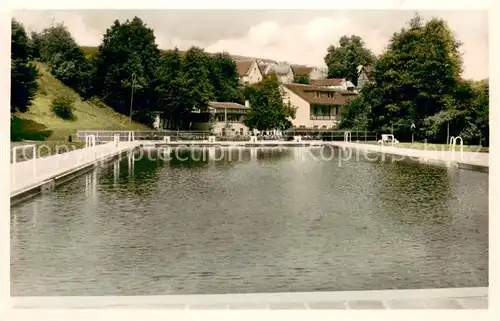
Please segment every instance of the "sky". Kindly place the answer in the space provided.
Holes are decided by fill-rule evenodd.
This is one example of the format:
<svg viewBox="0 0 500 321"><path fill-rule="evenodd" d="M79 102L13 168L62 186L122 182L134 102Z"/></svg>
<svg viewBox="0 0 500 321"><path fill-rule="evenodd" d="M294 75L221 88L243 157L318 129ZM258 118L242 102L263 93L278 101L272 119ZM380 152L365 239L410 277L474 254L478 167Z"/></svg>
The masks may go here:
<svg viewBox="0 0 500 321"><path fill-rule="evenodd" d="M340 36L354 34L361 36L367 46L376 54L382 53L393 33L399 31L416 11L392 10L42 10L16 10L14 16L17 20L23 23L27 30L40 31L54 22L64 22L79 45L98 46L106 30L116 19L123 21L138 16L155 31L156 41L160 49L170 49L176 47L186 49L193 45L202 47L209 52L226 51L233 54L284 61L291 63L324 67L324 56L329 45L337 45ZM462 44L464 77L480 80L488 77L488 11L454 10L417 11L424 20L434 17L442 18L447 21L455 36Z"/></svg>

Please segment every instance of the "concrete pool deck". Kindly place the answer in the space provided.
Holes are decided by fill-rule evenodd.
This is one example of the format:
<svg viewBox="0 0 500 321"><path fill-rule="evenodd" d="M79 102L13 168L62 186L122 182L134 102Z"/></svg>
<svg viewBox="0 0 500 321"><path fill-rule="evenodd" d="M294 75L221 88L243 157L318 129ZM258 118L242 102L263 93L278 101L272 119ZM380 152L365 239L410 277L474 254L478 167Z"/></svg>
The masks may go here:
<svg viewBox="0 0 500 321"><path fill-rule="evenodd" d="M396 156L400 156L424 163L443 165L455 165L456 167L477 170L488 171L489 167L489 154L485 153L464 151L462 153L457 146L455 152L447 150L434 150L430 146L428 150L405 148L378 145L347 142L327 142L327 144L339 147L343 147L362 151L369 154L370 152Z"/></svg>
<svg viewBox="0 0 500 321"><path fill-rule="evenodd" d="M253 143L246 141L219 141L212 143L205 141L196 141L191 141L168 142L156 141L141 141L141 145L145 147L189 147L193 146L200 147L279 147L304 147L333 146L352 149L366 153L377 153L383 155L398 156L423 163L445 166L453 166L466 169L489 172L489 154L485 153L465 151L461 152L457 146L455 152L448 150L434 150L430 144L428 150L405 148L378 145L338 141L329 141L305 140L301 142L285 141L260 141Z"/></svg>
<svg viewBox="0 0 500 321"><path fill-rule="evenodd" d="M128 153L141 145L137 142L121 142L116 145L114 142L91 147L79 149L64 153L12 163L11 166L10 196L12 201L16 202L30 196L50 190L56 186L73 178L85 171L92 169L99 163L107 161L123 154Z"/></svg>
<svg viewBox="0 0 500 321"><path fill-rule="evenodd" d="M475 287L473 288L458 288L399 290L347 291L322 292L282 293L223 294L190 295L122 296L61 297L12 297L11 302L13 309L124 309L134 308L145 309L188 310L360 310L368 309L372 310L431 309L488 309L488 287Z"/></svg>

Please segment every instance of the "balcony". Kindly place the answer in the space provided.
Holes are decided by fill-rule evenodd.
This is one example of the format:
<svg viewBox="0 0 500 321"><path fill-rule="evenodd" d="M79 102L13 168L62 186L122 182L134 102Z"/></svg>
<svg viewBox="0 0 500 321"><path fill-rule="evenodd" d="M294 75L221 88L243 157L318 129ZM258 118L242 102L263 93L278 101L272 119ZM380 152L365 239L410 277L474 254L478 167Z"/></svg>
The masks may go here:
<svg viewBox="0 0 500 321"><path fill-rule="evenodd" d="M310 120L337 120L337 116L327 115L326 116L322 115L310 115Z"/></svg>

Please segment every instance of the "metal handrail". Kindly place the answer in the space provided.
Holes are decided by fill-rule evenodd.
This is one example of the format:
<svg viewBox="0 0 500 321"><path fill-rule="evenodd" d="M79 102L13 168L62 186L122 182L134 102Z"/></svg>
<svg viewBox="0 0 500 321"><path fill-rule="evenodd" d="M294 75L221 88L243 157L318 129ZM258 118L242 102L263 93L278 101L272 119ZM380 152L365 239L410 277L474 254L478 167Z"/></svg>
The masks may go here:
<svg viewBox="0 0 500 321"><path fill-rule="evenodd" d="M451 160L455 161L455 149L457 140L460 139L460 150L461 160L463 160L463 140L460 136L454 137L453 135L450 139L449 150L450 148L451 154Z"/></svg>
<svg viewBox="0 0 500 321"><path fill-rule="evenodd" d="M345 131L344 134L344 142L352 142L352 138L351 131Z"/></svg>

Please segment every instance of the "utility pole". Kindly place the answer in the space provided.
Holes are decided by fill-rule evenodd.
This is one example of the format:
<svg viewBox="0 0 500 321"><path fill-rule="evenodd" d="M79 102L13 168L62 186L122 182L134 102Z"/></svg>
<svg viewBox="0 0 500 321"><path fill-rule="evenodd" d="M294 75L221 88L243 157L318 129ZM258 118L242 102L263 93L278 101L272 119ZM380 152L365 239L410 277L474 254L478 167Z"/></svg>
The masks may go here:
<svg viewBox="0 0 500 321"><path fill-rule="evenodd" d="M132 83L131 92L130 109L129 114L130 120L130 124L132 124L132 115L133 97L134 93L135 79L135 73L133 73L132 76Z"/></svg>

